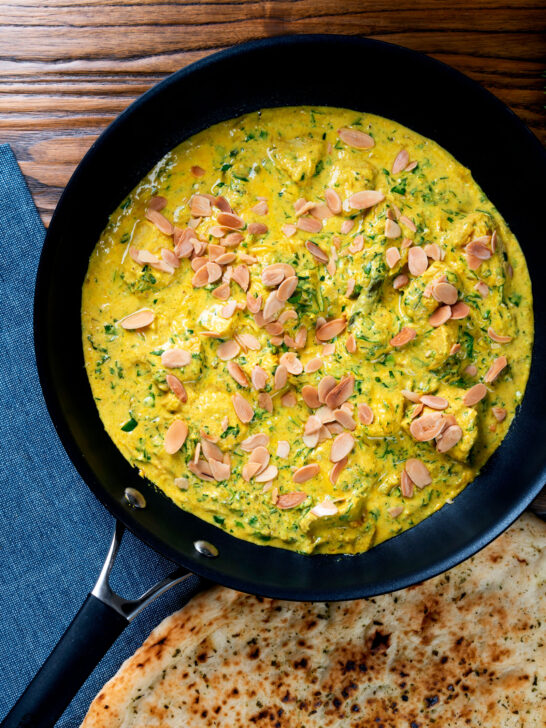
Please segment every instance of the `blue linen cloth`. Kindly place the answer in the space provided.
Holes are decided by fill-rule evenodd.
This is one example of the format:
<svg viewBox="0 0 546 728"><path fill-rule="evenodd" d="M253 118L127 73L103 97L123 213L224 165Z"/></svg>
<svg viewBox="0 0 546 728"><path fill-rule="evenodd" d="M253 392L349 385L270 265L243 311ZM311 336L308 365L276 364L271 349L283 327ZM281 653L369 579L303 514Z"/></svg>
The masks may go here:
<svg viewBox="0 0 546 728"><path fill-rule="evenodd" d="M45 230L9 145L0 145L0 303L2 312L0 330L0 592L0 719L5 716L55 645L95 582L113 534L114 520L96 499L73 467L54 430L43 399L35 364L32 329L34 283ZM84 685L57 725L61 728L75 728L79 726L94 696L162 619L186 603L184 584L175 587L150 606L130 624ZM126 532L111 578L112 587L124 597L133 598L174 569L173 565Z"/></svg>

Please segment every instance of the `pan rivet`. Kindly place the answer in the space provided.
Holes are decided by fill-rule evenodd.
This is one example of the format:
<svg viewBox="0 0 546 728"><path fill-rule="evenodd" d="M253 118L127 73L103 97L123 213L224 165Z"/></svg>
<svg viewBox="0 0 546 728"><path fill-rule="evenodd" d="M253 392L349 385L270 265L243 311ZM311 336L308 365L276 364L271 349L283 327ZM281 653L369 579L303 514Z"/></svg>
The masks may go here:
<svg viewBox="0 0 546 728"><path fill-rule="evenodd" d="M127 487L124 492L124 498L127 503L133 508L142 509L146 507L146 501L143 495L137 490L131 487Z"/></svg>
<svg viewBox="0 0 546 728"><path fill-rule="evenodd" d="M209 558L214 558L218 556L219 552L217 548L212 544L204 540L199 540L194 542L194 547L200 554Z"/></svg>

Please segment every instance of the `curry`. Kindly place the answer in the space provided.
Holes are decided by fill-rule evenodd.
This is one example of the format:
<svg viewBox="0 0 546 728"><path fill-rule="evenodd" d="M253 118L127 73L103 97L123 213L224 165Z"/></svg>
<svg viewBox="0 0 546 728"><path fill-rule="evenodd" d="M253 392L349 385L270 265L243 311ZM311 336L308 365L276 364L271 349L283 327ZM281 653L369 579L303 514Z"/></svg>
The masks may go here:
<svg viewBox="0 0 546 728"><path fill-rule="evenodd" d="M83 289L82 325L85 362L95 401L107 432L128 461L183 509L242 539L307 553L359 553L406 530L453 500L474 478L504 438L523 396L530 366L533 331L531 287L524 256L509 227L466 169L438 144L388 119L342 109L302 107L267 109L215 125L190 138L166 155L113 213L92 254Z"/></svg>

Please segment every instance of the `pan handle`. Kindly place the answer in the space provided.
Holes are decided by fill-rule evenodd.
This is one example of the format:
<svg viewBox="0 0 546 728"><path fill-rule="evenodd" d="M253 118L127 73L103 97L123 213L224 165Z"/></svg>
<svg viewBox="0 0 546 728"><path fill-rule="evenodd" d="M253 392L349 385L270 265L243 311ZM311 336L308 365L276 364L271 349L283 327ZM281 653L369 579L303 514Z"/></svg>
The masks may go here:
<svg viewBox="0 0 546 728"><path fill-rule="evenodd" d="M109 583L109 576L124 533L124 526L117 521L114 534L107 557L95 586L47 659L12 709L2 722L0 728L52 728L95 667L131 620L151 602L176 584L186 582L185 596L189 598L201 590L205 582L195 575L183 569L176 570L136 600L125 600L112 590Z"/></svg>

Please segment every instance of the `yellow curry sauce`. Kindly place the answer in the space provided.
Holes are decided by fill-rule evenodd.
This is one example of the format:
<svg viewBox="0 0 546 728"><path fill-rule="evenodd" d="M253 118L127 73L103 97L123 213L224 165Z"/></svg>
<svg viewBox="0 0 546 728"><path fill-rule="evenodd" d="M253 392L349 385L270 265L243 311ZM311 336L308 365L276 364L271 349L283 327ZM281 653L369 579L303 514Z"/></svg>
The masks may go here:
<svg viewBox="0 0 546 728"><path fill-rule="evenodd" d="M463 166L437 144L388 119L341 109L300 107L268 109L215 125L182 143L163 158L113 214L92 254L83 290L82 321L86 367L101 419L121 453L180 507L243 539L304 552L358 553L409 528L445 505L473 479L504 437L524 392L530 365L533 330L531 286L523 254L504 220Z"/></svg>

